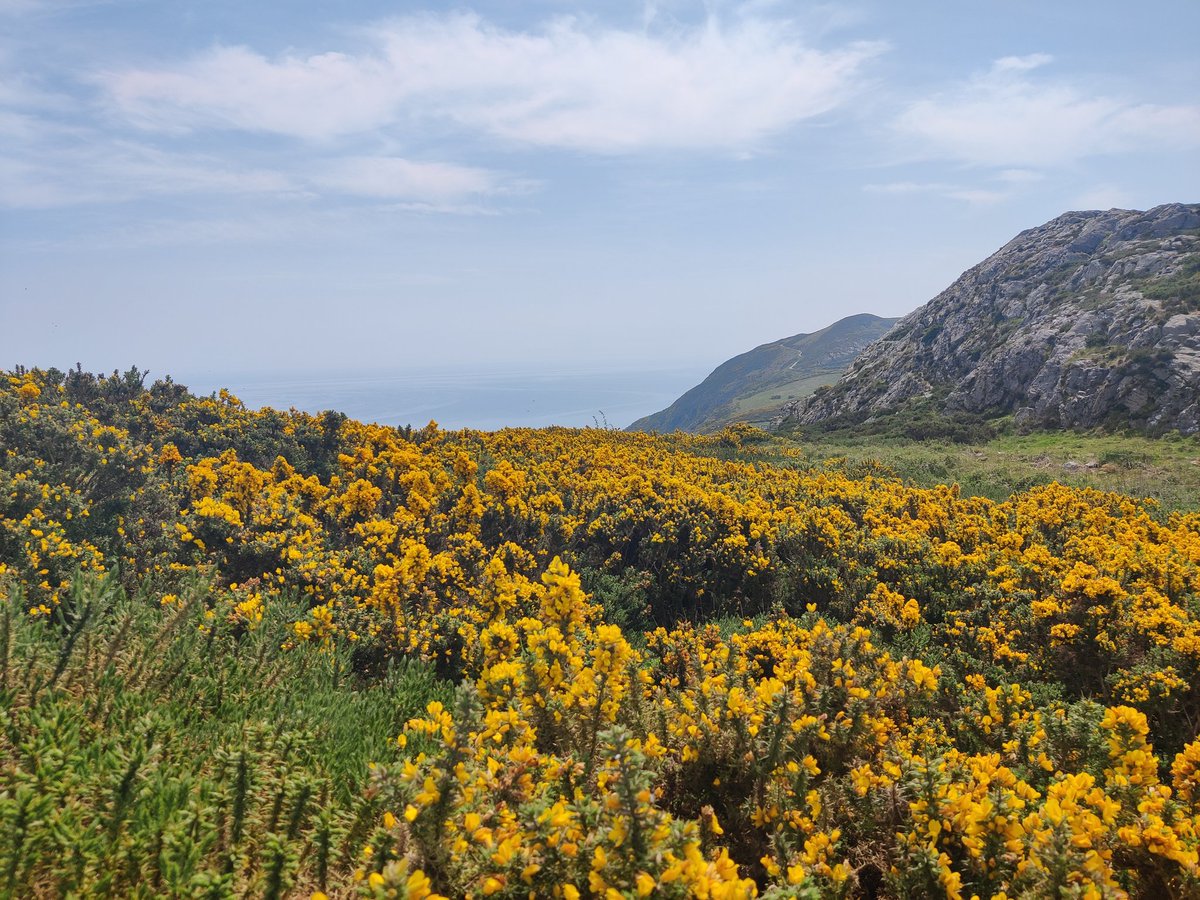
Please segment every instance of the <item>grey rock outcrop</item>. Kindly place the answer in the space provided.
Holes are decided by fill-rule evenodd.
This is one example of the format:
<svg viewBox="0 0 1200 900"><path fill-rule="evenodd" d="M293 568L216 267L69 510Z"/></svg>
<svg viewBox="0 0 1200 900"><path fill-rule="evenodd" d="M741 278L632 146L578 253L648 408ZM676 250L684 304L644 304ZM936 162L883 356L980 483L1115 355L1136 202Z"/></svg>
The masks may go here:
<svg viewBox="0 0 1200 900"><path fill-rule="evenodd" d="M885 337L868 347L833 387L786 407L782 420L813 424L837 417L862 419L899 409L919 398L929 398L944 410L993 415L1014 414L1022 427L1090 427L1102 425L1195 433L1200 431L1200 205L1171 204L1144 211L1115 210L1067 213L1038 228L1025 231L925 305L902 319Z"/></svg>

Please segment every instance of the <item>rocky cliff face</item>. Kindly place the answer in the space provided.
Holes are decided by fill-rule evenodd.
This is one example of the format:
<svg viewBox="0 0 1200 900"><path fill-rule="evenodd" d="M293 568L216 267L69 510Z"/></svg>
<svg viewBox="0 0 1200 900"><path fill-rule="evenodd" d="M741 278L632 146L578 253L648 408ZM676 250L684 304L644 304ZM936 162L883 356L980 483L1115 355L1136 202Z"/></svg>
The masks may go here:
<svg viewBox="0 0 1200 900"><path fill-rule="evenodd" d="M785 408L783 420L814 424L837 417L862 419L899 409L919 398L930 398L948 412L960 411L990 415L1015 414L1018 422L1037 427L1091 427L1100 425L1200 432L1200 205L1170 204L1146 212L1118 210L1067 213L1042 226L1023 232L992 256L962 275L951 287L903 319L884 338L867 348L835 386Z"/></svg>

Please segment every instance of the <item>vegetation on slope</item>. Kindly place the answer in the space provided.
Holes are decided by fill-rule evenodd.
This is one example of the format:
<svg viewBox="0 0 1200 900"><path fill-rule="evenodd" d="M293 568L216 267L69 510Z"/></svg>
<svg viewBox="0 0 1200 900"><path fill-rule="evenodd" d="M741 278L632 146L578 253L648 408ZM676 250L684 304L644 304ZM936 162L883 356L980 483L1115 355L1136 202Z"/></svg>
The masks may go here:
<svg viewBox="0 0 1200 900"><path fill-rule="evenodd" d="M144 893L205 889L213 896L260 896L321 890L331 896L664 897L1184 897L1200 891L1200 513L1053 482L999 500L900 481L872 461L814 464L806 449L743 426L708 438L599 431L409 432L324 416L247 410L230 394L196 399L170 383L37 371L11 373L0 387L0 542L6 742L0 748L0 834L12 835L0 864L19 894L102 893L105 876ZM254 812L234 840L228 755L250 752L261 720L305 735L300 757L269 747L253 760ZM320 869L326 823L338 864ZM129 716L98 715L91 695L102 697ZM65 824L27 812L73 809ZM158 736L178 718L179 749ZM114 761L92 761L89 748L108 746ZM60 719L92 731L76 742ZM362 746L345 736L363 718Z"/></svg>
<svg viewBox="0 0 1200 900"><path fill-rule="evenodd" d="M629 430L670 432L676 430L711 433L737 422L764 424L779 416L784 404L807 396L820 387L835 382L863 348L886 333L897 320L881 318L868 313L850 316L814 333L796 335L766 344L732 358L719 366L701 383L688 391L666 409L642 418L630 426Z"/></svg>
<svg viewBox="0 0 1200 900"><path fill-rule="evenodd" d="M837 466L851 472L875 471L896 476L910 483L930 488L939 484L959 484L962 494L1003 501L1012 494L1056 482L1080 488L1086 487L1152 500L1166 512L1194 510L1200 493L1200 437L1171 434L1155 439L1143 435L1094 432L1048 431L1019 434L1006 427L990 427L973 441L967 437L971 425L959 422L961 440L932 440L907 438L908 428L889 434L867 434L844 431L806 429L793 435L806 466Z"/></svg>

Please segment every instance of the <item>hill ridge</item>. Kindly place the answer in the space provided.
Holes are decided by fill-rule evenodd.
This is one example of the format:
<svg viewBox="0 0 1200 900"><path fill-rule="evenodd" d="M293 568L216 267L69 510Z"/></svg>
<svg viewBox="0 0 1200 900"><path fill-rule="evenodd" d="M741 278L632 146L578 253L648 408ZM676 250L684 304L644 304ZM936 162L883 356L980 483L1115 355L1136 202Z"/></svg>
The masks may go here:
<svg viewBox="0 0 1200 900"><path fill-rule="evenodd" d="M762 344L722 363L699 384L690 389L665 409L637 420L626 430L635 431L715 431L735 421L766 422L777 415L787 395L804 396L819 386L834 382L862 349L885 333L897 320L862 313L846 317L816 332L798 334Z"/></svg>
<svg viewBox="0 0 1200 900"><path fill-rule="evenodd" d="M1200 432L1200 204L1171 203L1148 210L1073 211L1023 231L920 308L905 316L885 338L866 349L839 381L829 389L785 406L781 420L806 424L859 421L897 411L916 401L932 401L948 412L1016 416L1020 422L1037 427L1132 427L1138 430Z"/></svg>

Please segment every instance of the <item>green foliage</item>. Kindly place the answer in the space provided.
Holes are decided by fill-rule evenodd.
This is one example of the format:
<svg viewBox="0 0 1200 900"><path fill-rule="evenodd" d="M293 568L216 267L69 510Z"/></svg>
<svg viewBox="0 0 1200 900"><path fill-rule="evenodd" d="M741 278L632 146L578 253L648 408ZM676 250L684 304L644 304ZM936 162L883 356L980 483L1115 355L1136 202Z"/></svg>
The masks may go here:
<svg viewBox="0 0 1200 900"><path fill-rule="evenodd" d="M606 571L588 568L580 572L582 586L604 609L606 621L619 625L628 634L634 635L654 628L653 599L650 592L654 581L647 573L625 568L615 571Z"/></svg>
<svg viewBox="0 0 1200 900"><path fill-rule="evenodd" d="M283 897L347 882L359 864L373 874L362 890L381 897L404 889L418 862L438 889L457 897L503 875L505 896L545 895L568 876L600 896L599 870L629 891L664 873L665 850L688 856L698 878L720 863L769 883L803 859L829 898L857 888L923 897L961 870L972 890L996 886L952 828L942 838L946 859L929 852L925 816L950 783L983 786L993 755L1035 792L1049 792L1054 772L1108 779L1113 757L1098 722L1121 700L1163 757L1133 747L1130 758L1158 768L1196 736L1197 698L1194 617L1200 445L1195 439L1005 433L1004 423L943 416L934 407L796 444L743 424L707 439L561 430L446 434L431 424L400 444L395 430L347 422L342 416L249 412L228 393L196 399L168 381L146 388L138 370L105 378L63 373L11 377L0 406L0 856L0 894ZM540 574L587 626L588 641L548 634L529 607ZM521 831L542 841L522 858L475 835L518 787ZM544 815L561 800L574 805L570 854L537 862L553 835ZM1056 480L1156 496L1162 505L1051 485L1001 504L983 501ZM414 762L400 759L395 736L424 709L432 730L412 727ZM589 605L564 565L547 581L544 562L557 555L573 566L600 608ZM621 632L717 617L713 624L627 639ZM452 695L434 671L462 680L450 732L441 703ZM477 654L494 654L486 709ZM788 810L791 832L774 829L773 806ZM873 740L891 756L862 762ZM459 772L472 746L471 791ZM1121 789L1130 817L1143 799ZM529 776L537 752L546 778ZM879 677L852 685L854 669Z"/></svg>
<svg viewBox="0 0 1200 900"><path fill-rule="evenodd" d="M797 335L762 345L724 362L699 384L688 391L667 408L638 420L629 430L651 430L668 433L677 429L699 433L716 433L737 422L766 423L779 413L782 400L806 396L836 380L850 364L861 348L884 335L896 320L879 318L867 313L847 317L817 332Z"/></svg>
<svg viewBox="0 0 1200 900"><path fill-rule="evenodd" d="M961 444L981 443L996 437L1004 425L1000 419L979 414L946 410L938 399L929 398L911 402L903 408L870 415L866 412L845 414L833 417L817 425L790 425L784 427L783 433L803 442L833 441L865 438L891 440L931 441Z"/></svg>
<svg viewBox="0 0 1200 900"><path fill-rule="evenodd" d="M278 603L252 632L211 614L212 596L201 583L190 583L178 604L144 596L129 598L113 578L78 579L54 618L26 616L19 592L0 602L0 896L284 896L302 885L312 891L348 874L370 824L381 812L364 791L371 763L395 757L395 736L407 718L446 691L423 666L406 663L368 687L352 677L345 655L302 645L284 653L287 624L299 611Z"/></svg>
<svg viewBox="0 0 1200 900"><path fill-rule="evenodd" d="M852 433L795 435L807 465L819 469L831 466L856 478L872 473L925 487L956 483L964 496L979 496L1001 501L1016 493L1054 481L1077 487L1088 487L1156 500L1164 512L1195 509L1195 499L1200 493L1200 438L1172 433L1157 438L1140 435L1049 431L1019 435L1004 427L1004 421L997 423L998 434L990 439L964 444L935 440L919 441L903 438L866 436Z"/></svg>
<svg viewBox="0 0 1200 900"><path fill-rule="evenodd" d="M1200 309L1200 254L1190 254L1185 260L1179 271L1167 278L1160 279L1145 287L1142 292L1145 298L1162 302L1163 312L1169 315L1193 312Z"/></svg>

